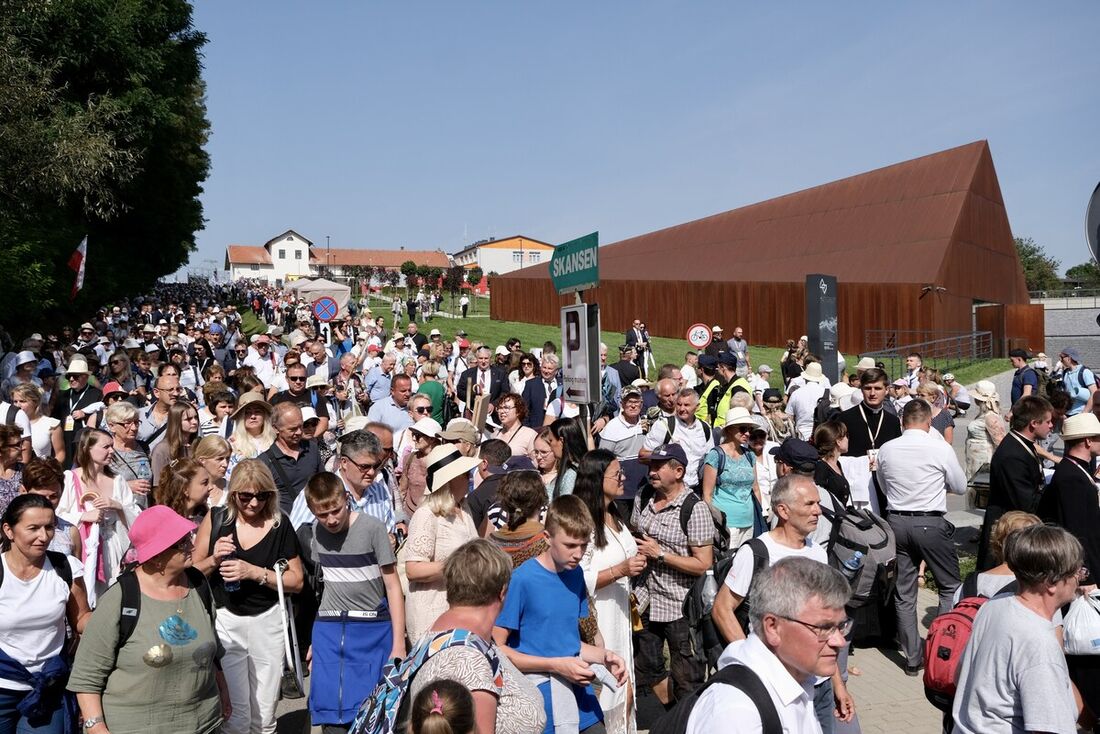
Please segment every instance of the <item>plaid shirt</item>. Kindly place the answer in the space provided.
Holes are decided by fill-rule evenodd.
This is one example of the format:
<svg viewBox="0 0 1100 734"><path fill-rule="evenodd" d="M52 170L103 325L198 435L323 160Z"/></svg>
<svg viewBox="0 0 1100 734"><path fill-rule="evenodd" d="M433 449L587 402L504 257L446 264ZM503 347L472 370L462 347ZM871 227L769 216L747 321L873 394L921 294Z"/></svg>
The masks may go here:
<svg viewBox="0 0 1100 734"><path fill-rule="evenodd" d="M680 521L680 510L691 490L685 487L676 498L659 511L654 510L654 502L658 499L656 495L642 508L640 495L635 501L631 520L632 525L657 541L662 551L669 555L690 556L690 547L712 546L714 535L714 523L706 502L699 501L694 507L687 525L687 536L683 531ZM645 581L645 586L650 600L649 619L655 622L670 622L681 618L683 601L697 577L678 571L667 564L650 561L653 565Z"/></svg>

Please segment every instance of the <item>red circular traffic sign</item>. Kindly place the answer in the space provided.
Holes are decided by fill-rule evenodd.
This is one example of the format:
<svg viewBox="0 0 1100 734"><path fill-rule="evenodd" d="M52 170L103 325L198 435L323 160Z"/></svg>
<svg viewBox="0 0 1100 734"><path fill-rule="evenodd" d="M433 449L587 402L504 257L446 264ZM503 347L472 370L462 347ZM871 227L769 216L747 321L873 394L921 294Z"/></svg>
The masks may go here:
<svg viewBox="0 0 1100 734"><path fill-rule="evenodd" d="M339 311L339 307L335 300L329 296L322 296L312 302L312 310L317 319L322 322L329 322L335 319Z"/></svg>
<svg viewBox="0 0 1100 734"><path fill-rule="evenodd" d="M704 349L709 346L713 339L713 335L710 327L703 323L696 323L689 327L687 334L687 340L691 346L697 349Z"/></svg>

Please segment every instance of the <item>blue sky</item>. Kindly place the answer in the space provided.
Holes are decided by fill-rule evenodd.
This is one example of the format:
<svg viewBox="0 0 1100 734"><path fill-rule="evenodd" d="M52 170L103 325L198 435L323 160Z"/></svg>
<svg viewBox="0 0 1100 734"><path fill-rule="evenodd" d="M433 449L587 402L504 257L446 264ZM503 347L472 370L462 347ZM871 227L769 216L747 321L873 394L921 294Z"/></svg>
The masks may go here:
<svg viewBox="0 0 1100 734"><path fill-rule="evenodd" d="M223 260L225 244L259 244L291 227L322 245L329 234L333 246L457 250L476 239L522 234L556 244L598 229L605 244L982 138L989 140L1014 234L1033 237L1066 267L1088 259L1082 231L1085 205L1100 176L1100 4L1095 2L745 3L715 2L310 2L198 0L194 23L210 37L205 50L212 169L203 200L208 221L190 265Z"/></svg>

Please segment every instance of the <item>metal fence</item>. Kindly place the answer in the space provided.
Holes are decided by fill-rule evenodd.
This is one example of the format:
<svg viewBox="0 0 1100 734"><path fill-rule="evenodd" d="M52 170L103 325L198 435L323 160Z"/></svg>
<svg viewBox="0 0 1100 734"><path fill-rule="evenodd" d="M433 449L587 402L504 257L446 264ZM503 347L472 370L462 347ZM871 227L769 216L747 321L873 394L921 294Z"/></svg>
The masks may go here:
<svg viewBox="0 0 1100 734"><path fill-rule="evenodd" d="M920 354L924 365L945 372L975 360L991 359L993 355L993 344L992 333L988 331L966 332L940 332L893 330L868 330L865 334L865 350L860 355L882 363L892 380L906 372L906 357L912 353Z"/></svg>

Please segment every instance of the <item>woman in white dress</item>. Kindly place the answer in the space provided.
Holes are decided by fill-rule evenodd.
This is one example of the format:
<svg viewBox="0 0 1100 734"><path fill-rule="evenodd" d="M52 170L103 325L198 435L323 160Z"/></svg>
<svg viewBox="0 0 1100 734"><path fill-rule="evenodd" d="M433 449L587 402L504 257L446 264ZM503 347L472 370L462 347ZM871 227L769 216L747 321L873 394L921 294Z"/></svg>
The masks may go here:
<svg viewBox="0 0 1100 734"><path fill-rule="evenodd" d="M66 460L64 439L59 420L41 413L42 389L31 381L17 385L12 390L12 403L26 414L31 424L32 432L32 448L34 455L43 458L55 457L63 466Z"/></svg>
<svg viewBox="0 0 1100 734"><path fill-rule="evenodd" d="M999 397L993 383L989 381L979 381L970 395L978 408L977 415L968 423L964 454L968 479L972 477L983 465L991 461L992 456L997 447L1006 434L1006 430L1000 415Z"/></svg>
<svg viewBox="0 0 1100 734"><path fill-rule="evenodd" d="M616 456L606 449L597 449L587 453L580 462L573 493L584 501L594 519L595 529L582 563L589 594L594 600L597 622L605 647L621 656L628 671L634 671L630 580L646 568L646 558L641 555L626 523L618 514L614 501L624 494L625 475ZM627 684L614 689L602 687L598 696L605 716L605 726L608 734L633 734L637 731L634 704L635 689L632 677Z"/></svg>
<svg viewBox="0 0 1100 734"><path fill-rule="evenodd" d="M115 450L112 435L102 430L87 430L81 436L77 444L74 469L65 472L64 486L57 512L62 518L78 527L83 544L83 563L89 602L94 608L95 601L117 577L121 569L124 555L129 547L129 529L141 511L128 484L109 467Z"/></svg>

